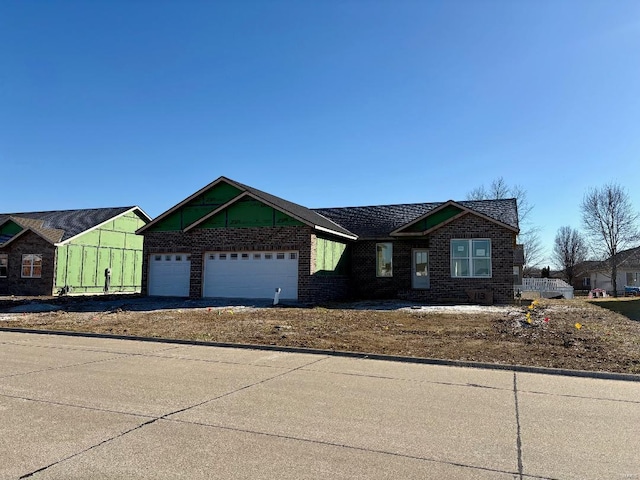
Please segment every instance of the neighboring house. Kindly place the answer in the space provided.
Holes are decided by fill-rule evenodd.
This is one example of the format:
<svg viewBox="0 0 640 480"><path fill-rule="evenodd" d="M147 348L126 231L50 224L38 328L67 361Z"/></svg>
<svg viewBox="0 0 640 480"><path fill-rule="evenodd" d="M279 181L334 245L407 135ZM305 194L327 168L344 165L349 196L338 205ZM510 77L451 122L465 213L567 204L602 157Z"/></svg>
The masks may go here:
<svg viewBox="0 0 640 480"><path fill-rule="evenodd" d="M631 286L636 287L640 286L640 247L625 250L616 254L617 274L617 284L618 294L624 294L624 286ZM590 288L595 289L602 289L612 293L613 288L611 278L610 258L601 262L593 262L589 269L590 283Z"/></svg>
<svg viewBox="0 0 640 480"><path fill-rule="evenodd" d="M221 176L138 230L144 237L143 292L152 295L234 298L273 298L277 288L281 289L280 298L312 303L348 298L403 298L428 302L467 301L469 291L501 303L513 301L514 251L518 226L516 202L512 199L317 209L310 209Z"/></svg>
<svg viewBox="0 0 640 480"><path fill-rule="evenodd" d="M49 295L63 293L96 293L105 291L105 270L110 269L110 291L134 292L140 291L142 271L142 238L134 233L151 219L138 207L110 208L0 214L0 295L18 295L22 296Z"/></svg>

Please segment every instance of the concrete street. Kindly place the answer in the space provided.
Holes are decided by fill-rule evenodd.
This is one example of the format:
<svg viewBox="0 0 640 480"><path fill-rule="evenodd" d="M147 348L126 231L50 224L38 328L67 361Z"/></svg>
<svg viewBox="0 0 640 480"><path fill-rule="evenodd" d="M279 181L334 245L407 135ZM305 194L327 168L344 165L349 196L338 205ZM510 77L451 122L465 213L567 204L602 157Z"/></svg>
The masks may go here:
<svg viewBox="0 0 640 480"><path fill-rule="evenodd" d="M569 377L293 353L91 338L0 332L0 479L135 479L396 479L640 479L640 382Z"/></svg>

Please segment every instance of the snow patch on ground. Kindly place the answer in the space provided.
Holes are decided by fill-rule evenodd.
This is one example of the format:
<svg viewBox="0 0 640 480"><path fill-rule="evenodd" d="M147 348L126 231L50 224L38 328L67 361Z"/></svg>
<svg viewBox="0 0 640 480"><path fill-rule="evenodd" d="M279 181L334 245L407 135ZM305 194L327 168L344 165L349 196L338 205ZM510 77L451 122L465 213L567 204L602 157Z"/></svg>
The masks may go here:
<svg viewBox="0 0 640 480"><path fill-rule="evenodd" d="M492 306L470 305L444 305L442 306L419 306L403 307L398 310L405 311L416 312L439 313L475 314L495 313L508 314L518 310L518 308L513 306Z"/></svg>

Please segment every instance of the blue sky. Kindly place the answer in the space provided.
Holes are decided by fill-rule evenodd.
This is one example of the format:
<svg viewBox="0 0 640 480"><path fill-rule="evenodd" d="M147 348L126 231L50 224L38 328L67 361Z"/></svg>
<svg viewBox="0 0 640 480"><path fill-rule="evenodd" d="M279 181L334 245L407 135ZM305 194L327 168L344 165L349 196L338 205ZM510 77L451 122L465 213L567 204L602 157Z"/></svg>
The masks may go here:
<svg viewBox="0 0 640 480"><path fill-rule="evenodd" d="M0 4L0 168L3 192L0 211L8 212L138 205L153 218L221 175L309 207L322 207L461 200L474 188L500 177L525 188L534 207L531 220L540 226L542 241L550 248L560 225L580 226L579 205L587 188L615 181L627 189L636 208L640 208L640 1L545 0L349 1L141 1L59 1L3 0Z"/></svg>

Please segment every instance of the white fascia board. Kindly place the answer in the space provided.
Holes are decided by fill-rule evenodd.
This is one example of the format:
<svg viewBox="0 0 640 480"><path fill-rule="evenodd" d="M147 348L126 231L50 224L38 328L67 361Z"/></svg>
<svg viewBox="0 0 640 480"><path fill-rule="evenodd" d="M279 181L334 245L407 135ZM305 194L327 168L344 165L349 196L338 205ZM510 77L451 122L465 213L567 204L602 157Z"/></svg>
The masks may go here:
<svg viewBox="0 0 640 480"><path fill-rule="evenodd" d="M357 236L349 235L339 232L323 227L316 225L315 224L314 228L319 231L331 234L337 236L349 239L350 240L357 240L358 238Z"/></svg>

